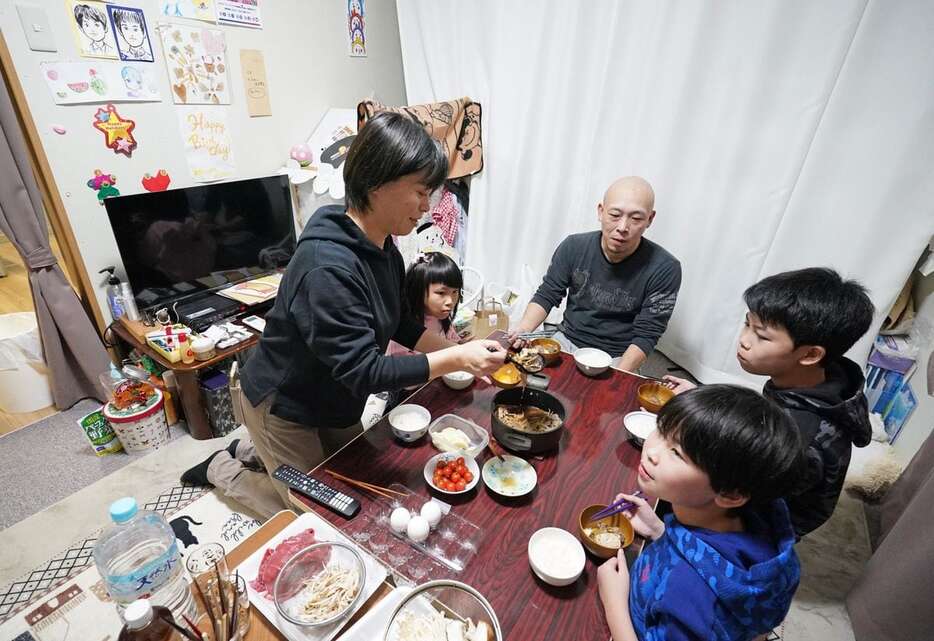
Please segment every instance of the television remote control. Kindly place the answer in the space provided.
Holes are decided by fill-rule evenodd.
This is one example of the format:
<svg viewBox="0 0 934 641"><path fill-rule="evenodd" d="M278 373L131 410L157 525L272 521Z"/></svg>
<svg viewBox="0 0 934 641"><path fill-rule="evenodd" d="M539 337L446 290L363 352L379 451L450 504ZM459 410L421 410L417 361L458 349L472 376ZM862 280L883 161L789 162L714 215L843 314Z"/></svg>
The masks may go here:
<svg viewBox="0 0 934 641"><path fill-rule="evenodd" d="M287 464L282 464L274 472L272 477L283 482L292 489L313 500L323 506L347 518L353 517L360 510L360 504L358 500L335 489Z"/></svg>

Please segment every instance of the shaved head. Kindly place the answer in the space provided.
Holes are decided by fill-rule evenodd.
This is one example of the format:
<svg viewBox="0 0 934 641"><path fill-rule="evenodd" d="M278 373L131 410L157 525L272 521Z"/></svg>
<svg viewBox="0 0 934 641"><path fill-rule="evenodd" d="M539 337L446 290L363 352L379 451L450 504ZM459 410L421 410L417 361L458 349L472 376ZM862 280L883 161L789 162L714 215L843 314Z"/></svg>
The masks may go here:
<svg viewBox="0 0 934 641"><path fill-rule="evenodd" d="M617 179L607 189L604 195L603 203L605 207L609 207L612 203L627 202L633 205L639 204L647 213L651 213L654 209L655 195L652 186L643 178L636 176L628 176Z"/></svg>
<svg viewBox="0 0 934 641"><path fill-rule="evenodd" d="M650 184L644 178L633 176L618 178L606 190L603 201L596 206L602 234L601 245L605 255L610 262L619 262L630 255L638 248L643 234L651 224L654 218L654 206L655 194Z"/></svg>

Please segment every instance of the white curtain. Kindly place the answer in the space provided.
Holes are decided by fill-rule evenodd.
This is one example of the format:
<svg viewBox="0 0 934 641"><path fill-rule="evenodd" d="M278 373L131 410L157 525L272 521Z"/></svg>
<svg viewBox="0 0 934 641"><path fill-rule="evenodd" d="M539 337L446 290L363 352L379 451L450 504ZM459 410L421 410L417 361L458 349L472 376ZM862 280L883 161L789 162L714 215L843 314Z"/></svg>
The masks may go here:
<svg viewBox="0 0 934 641"><path fill-rule="evenodd" d="M839 0L827 2L665 2L450 0L397 0L407 95L410 105L468 95L483 105L484 170L472 181L467 262L492 280L517 283L524 263L542 275L557 244L568 234L597 228L596 205L611 180L630 173L644 176L655 186L657 216L647 235L681 259L684 276L676 311L659 348L705 382L753 380L739 370L734 353L743 314L742 290L765 275L806 266L830 266L863 282L871 291L880 322L934 230L934 8L929 0ZM871 335L852 354L864 359Z"/></svg>

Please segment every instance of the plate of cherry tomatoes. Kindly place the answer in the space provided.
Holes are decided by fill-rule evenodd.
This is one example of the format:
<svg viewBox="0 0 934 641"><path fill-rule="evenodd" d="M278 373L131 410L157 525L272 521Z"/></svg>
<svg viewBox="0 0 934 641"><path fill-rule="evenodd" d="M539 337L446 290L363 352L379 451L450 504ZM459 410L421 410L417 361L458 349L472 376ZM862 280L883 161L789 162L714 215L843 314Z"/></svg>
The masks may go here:
<svg viewBox="0 0 934 641"><path fill-rule="evenodd" d="M461 453L441 453L434 456L427 462L424 468L424 478L432 488L446 494L461 494L469 491L475 487L479 481L480 475L479 467L473 457L466 457Z"/></svg>

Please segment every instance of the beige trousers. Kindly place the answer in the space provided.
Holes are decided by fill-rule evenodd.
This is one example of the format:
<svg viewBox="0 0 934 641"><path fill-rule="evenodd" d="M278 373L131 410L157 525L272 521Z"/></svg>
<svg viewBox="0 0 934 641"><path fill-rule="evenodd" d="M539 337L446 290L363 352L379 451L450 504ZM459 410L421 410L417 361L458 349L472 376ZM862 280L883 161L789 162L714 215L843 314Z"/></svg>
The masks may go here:
<svg viewBox="0 0 934 641"><path fill-rule="evenodd" d="M215 456L207 470L208 479L228 497L248 507L265 520L284 508L290 508L287 486L269 476L281 465L287 464L303 471L310 471L339 450L364 430L359 422L350 427L341 429L311 428L277 417L269 412L274 398L274 393L254 407L242 392L237 378L231 381L231 396L236 415L246 427L264 469L252 469L223 450ZM238 456L246 448L238 447Z"/></svg>

